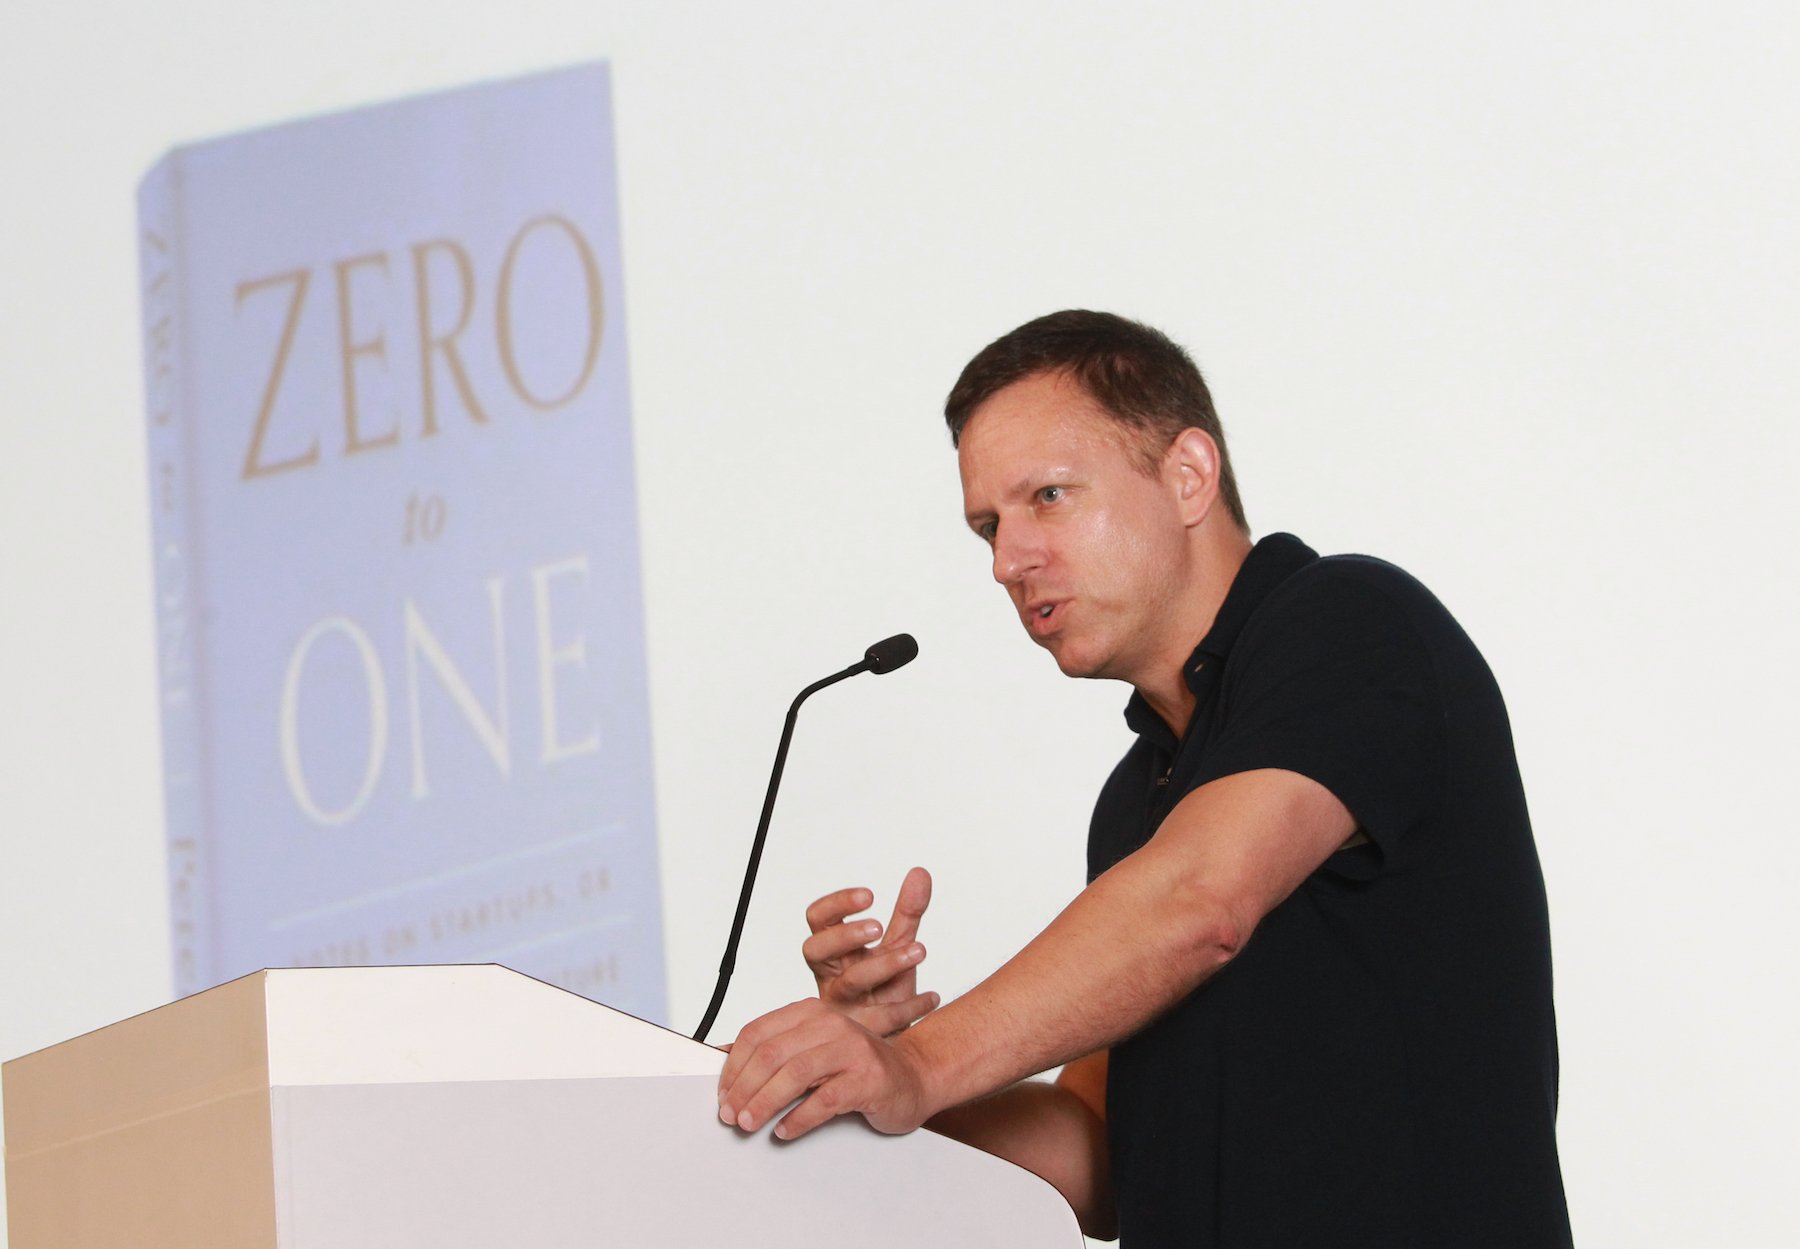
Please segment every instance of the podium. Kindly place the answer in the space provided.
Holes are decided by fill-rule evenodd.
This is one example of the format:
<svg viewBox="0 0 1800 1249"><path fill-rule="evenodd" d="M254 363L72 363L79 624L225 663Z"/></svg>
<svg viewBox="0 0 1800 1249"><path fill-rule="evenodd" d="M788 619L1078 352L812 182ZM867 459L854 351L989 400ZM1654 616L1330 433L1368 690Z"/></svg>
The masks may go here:
<svg viewBox="0 0 1800 1249"><path fill-rule="evenodd" d="M790 1143L721 1125L715 1110L720 1051L497 966L265 970L6 1064L3 1078L10 1249L511 1249L689 1246L1036 1246L1076 1248L1083 1243L1072 1212L1051 1186L1016 1166L929 1132L884 1137L849 1115Z"/></svg>

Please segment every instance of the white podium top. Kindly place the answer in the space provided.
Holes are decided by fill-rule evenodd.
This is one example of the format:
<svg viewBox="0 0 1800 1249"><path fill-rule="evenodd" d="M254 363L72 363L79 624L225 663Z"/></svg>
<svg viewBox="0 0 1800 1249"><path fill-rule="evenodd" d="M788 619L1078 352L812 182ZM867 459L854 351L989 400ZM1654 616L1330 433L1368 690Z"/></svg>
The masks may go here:
<svg viewBox="0 0 1800 1249"><path fill-rule="evenodd" d="M585 1078L718 1074L725 1055L670 1031L496 965L457 966L276 969L265 972L269 1084L279 1086Z"/></svg>

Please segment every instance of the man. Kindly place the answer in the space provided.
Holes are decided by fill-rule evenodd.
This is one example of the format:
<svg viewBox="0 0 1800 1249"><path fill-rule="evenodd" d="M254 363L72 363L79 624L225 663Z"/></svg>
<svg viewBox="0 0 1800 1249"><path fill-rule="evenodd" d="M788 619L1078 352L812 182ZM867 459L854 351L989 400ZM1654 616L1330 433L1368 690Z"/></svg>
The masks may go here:
<svg viewBox="0 0 1800 1249"><path fill-rule="evenodd" d="M1433 596L1399 569L1365 557L1322 558L1288 534L1251 542L1211 398L1186 353L1154 330L1103 313L1063 312L1031 322L985 348L964 370L945 408L959 456L967 523L992 548L993 570L1027 630L1067 675L1122 680L1135 687L1125 715L1139 736L1103 789L1090 822L1088 887L1039 935L974 991L888 1036L932 1005L911 992L928 880L910 875L886 942L844 917L868 904L865 891L845 891L814 904L807 950L822 996L772 1012L743 1029L720 1078L721 1118L753 1131L806 1093L775 1129L786 1138L853 1110L884 1132L932 1125L1031 1167L1060 1188L1092 1235L1118 1233L1126 1246L1558 1246L1570 1241L1554 1138L1556 1060L1545 897L1502 700L1481 655ZM1056 1085L1016 1082L1065 1063Z"/></svg>

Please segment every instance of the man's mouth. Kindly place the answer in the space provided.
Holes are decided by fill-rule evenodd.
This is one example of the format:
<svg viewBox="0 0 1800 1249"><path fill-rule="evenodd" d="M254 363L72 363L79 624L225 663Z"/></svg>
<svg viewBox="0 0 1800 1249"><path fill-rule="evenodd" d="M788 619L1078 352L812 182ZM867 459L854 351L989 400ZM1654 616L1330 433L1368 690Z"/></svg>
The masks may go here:
<svg viewBox="0 0 1800 1249"><path fill-rule="evenodd" d="M1025 614L1025 622L1030 633L1036 638L1042 639L1060 625L1065 605L1061 600L1028 604Z"/></svg>

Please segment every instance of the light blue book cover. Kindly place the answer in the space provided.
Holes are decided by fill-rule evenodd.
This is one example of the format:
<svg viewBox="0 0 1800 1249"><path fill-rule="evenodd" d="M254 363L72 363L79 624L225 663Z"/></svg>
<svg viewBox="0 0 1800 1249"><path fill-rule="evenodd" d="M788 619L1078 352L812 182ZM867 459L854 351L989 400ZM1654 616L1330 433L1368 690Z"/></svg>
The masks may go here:
<svg viewBox="0 0 1800 1249"><path fill-rule="evenodd" d="M607 68L591 65L401 101L178 148L147 175L139 195L154 542L176 989L191 992L265 966L496 961L657 1022L666 1014L614 151Z"/></svg>

